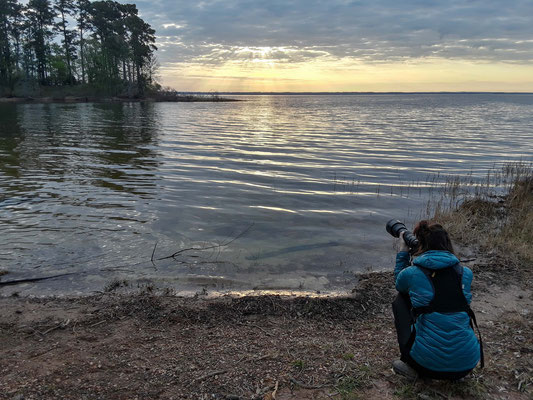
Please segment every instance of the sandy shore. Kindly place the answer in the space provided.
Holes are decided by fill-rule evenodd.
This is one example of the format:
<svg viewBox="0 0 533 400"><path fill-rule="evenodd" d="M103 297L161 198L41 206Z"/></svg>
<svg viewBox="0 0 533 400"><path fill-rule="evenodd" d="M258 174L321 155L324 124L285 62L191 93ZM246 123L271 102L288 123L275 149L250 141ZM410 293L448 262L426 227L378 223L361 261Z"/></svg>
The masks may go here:
<svg viewBox="0 0 533 400"><path fill-rule="evenodd" d="M40 299L5 297L0 299L0 399L372 399L453 399L457 398L530 399L533 387L533 349L531 271L505 265L494 259L477 263L473 268L475 272L473 307L477 313L485 344L486 366L459 383L424 381L409 382L393 374L390 367L398 353L390 306L395 294L391 273L362 274L360 284L351 297L338 298L285 297L275 296L206 298L202 296L183 298L147 290L134 294L105 293L85 298L52 298Z"/></svg>

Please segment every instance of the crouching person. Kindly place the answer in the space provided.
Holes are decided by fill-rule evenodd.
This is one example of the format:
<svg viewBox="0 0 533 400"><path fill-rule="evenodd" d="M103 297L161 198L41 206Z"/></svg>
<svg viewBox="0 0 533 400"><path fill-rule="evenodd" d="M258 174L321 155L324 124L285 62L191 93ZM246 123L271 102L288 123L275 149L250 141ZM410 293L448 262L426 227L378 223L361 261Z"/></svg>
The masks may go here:
<svg viewBox="0 0 533 400"><path fill-rule="evenodd" d="M396 373L413 378L417 377L435 379L458 380L470 373L480 360L483 368L483 358L482 345L478 340L474 331L475 317L469 305L472 297L471 286L473 275L469 268L461 266L458 259L454 254L453 247L448 235L441 225L420 221L413 231L419 242L418 248L414 252L411 266L411 255L401 236L402 246L396 257L396 264L394 273L396 289L399 293L393 304L393 310L401 356L401 359L393 362L393 369Z"/></svg>

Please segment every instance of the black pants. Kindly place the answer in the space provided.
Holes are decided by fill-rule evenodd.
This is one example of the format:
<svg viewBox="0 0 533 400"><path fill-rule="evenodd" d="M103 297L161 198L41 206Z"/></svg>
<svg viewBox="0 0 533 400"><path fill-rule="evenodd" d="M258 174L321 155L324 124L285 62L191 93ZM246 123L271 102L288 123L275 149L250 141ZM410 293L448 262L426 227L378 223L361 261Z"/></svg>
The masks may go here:
<svg viewBox="0 0 533 400"><path fill-rule="evenodd" d="M411 311L412 305L408 294L403 293L399 293L392 305L399 346L401 355L401 360L410 366L423 378L450 380L457 380L462 378L472 371L471 370L452 372L444 371L434 371L426 368L417 363L409 354L413 343L414 336L411 337L412 316Z"/></svg>

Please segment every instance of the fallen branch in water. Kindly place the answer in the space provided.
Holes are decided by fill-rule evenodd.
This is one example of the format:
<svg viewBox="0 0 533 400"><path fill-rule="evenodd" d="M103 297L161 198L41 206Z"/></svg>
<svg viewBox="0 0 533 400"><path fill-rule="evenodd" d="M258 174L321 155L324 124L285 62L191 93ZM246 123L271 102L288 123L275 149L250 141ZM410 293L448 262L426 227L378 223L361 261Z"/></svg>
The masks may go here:
<svg viewBox="0 0 533 400"><path fill-rule="evenodd" d="M28 278L15 280L2 282L0 280L0 287L4 286L15 285L25 283L36 282L66 276L76 274L74 273L64 273L66 274L61 274L49 276L48 277Z"/></svg>
<svg viewBox="0 0 533 400"><path fill-rule="evenodd" d="M235 237L232 239L224 243L210 246L202 247L193 247L181 249L170 255L156 259L157 261L169 259L174 259L175 261L177 256L188 251L202 251L215 249L219 249L225 247L229 245L246 234L252 227L255 223L251 223L248 227ZM155 266L154 260L155 250L155 245L152 255L152 262Z"/></svg>
<svg viewBox="0 0 533 400"><path fill-rule="evenodd" d="M157 269L156 265L154 261L154 257L156 249L158 242L156 242L154 246L154 247L151 257L151 262L154 267L154 269L156 269L157 271Z"/></svg>

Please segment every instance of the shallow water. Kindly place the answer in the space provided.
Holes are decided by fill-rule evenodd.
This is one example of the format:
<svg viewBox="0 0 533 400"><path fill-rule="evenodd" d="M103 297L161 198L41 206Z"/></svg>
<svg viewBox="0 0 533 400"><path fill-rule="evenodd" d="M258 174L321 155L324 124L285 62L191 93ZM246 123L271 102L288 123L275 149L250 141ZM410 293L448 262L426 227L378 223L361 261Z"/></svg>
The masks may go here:
<svg viewBox="0 0 533 400"><path fill-rule="evenodd" d="M482 179L490 168L512 160L533 161L533 95L455 94L413 95L297 96L242 96L243 102L219 103L36 104L0 105L0 222L2 230L0 269L9 271L4 280L76 272L64 278L0 289L0 295L15 291L38 294L90 293L115 279L127 280L131 286L148 283L176 288L179 292L273 289L322 291L349 290L354 284L353 271L393 268L393 241L383 229L388 218L401 218L411 224L425 215L427 201L447 175L456 174ZM178 251L193 248L177 254L174 259L161 259Z"/></svg>

